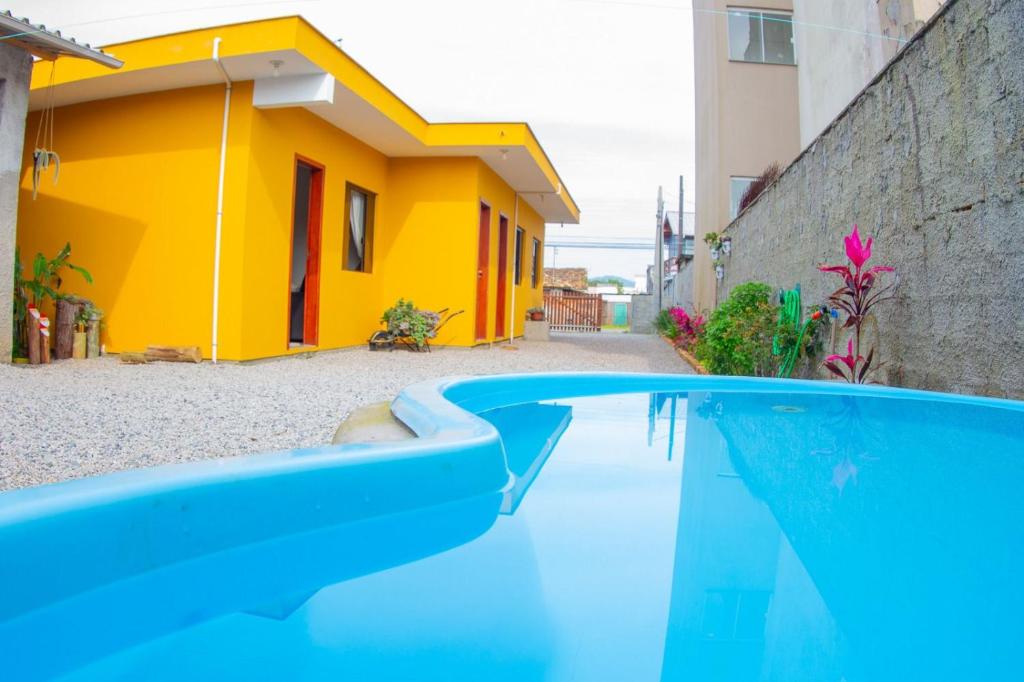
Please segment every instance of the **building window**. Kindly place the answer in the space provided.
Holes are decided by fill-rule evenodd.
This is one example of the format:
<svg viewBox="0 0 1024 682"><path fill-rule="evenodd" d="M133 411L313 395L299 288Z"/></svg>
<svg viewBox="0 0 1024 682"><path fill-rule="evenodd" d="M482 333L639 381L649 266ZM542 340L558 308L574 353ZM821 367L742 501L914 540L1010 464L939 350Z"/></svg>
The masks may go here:
<svg viewBox="0 0 1024 682"><path fill-rule="evenodd" d="M534 289L538 286L539 280L539 273L541 253L541 243L539 239L534 238L532 244L531 285Z"/></svg>
<svg viewBox="0 0 1024 682"><path fill-rule="evenodd" d="M753 183L756 178L748 177L730 177L730 221L738 215L740 202L748 187Z"/></svg>
<svg viewBox="0 0 1024 682"><path fill-rule="evenodd" d="M344 224L343 255L343 269L351 271L371 272L375 195L351 184L346 184L346 204Z"/></svg>
<svg viewBox="0 0 1024 682"><path fill-rule="evenodd" d="M792 15L778 12L766 12L728 8L728 19L729 56L731 60L760 63L796 65L795 58Z"/></svg>
<svg viewBox="0 0 1024 682"><path fill-rule="evenodd" d="M524 232L523 228L517 226L515 233L514 256L514 283L519 286L522 282L522 268Z"/></svg>

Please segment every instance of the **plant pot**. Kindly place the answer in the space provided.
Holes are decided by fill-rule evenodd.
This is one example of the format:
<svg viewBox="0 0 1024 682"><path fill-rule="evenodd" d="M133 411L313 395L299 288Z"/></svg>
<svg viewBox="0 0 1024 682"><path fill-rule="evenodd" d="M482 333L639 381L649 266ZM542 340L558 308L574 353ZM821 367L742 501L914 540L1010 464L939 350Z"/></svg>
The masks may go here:
<svg viewBox="0 0 1024 682"><path fill-rule="evenodd" d="M725 269L723 265L716 265L715 270L716 280L720 280L724 279Z"/></svg>
<svg viewBox="0 0 1024 682"><path fill-rule="evenodd" d="M716 261L719 257L719 249L717 248L711 248L710 251L711 259Z"/></svg>
<svg viewBox="0 0 1024 682"><path fill-rule="evenodd" d="M86 358L87 342L87 335L85 331L76 331L73 335L73 341L72 358L77 360Z"/></svg>

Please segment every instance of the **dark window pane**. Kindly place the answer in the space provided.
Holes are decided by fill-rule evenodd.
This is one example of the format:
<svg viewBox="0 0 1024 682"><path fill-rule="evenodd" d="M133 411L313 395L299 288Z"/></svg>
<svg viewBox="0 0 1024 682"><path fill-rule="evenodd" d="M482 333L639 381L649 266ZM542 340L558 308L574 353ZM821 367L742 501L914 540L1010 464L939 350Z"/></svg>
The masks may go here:
<svg viewBox="0 0 1024 682"><path fill-rule="evenodd" d="M728 20L729 48L730 59L744 61L763 62L763 52L761 38L761 26L760 13L734 10L729 10Z"/></svg>
<svg viewBox="0 0 1024 682"><path fill-rule="evenodd" d="M366 194L354 189L349 189L349 204L348 209L349 219L347 227L348 232L347 239L346 270L364 271L365 261L366 230L368 223L369 198Z"/></svg>
<svg viewBox="0 0 1024 682"><path fill-rule="evenodd" d="M524 233L523 229L517 227L515 234L514 259L514 280L515 284L521 284L522 280L523 237Z"/></svg>
<svg viewBox="0 0 1024 682"><path fill-rule="evenodd" d="M792 17L789 15L764 13L763 18L764 48L766 62L776 64L795 64Z"/></svg>

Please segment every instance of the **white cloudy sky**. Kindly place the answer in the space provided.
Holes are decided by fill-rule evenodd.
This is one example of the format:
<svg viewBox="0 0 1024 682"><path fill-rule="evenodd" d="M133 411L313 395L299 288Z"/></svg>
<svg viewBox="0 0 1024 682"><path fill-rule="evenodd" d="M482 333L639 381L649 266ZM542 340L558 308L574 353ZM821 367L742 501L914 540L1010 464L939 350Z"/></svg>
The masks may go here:
<svg viewBox="0 0 1024 682"><path fill-rule="evenodd" d="M685 174L687 188L693 188L694 168L692 19L689 0L431 0L317 0L272 2L252 0L88 0L9 0L5 5L15 13L95 45L259 17L302 14L329 37L342 39L342 47L430 121L529 120L583 212L581 226L549 226L548 238L585 236L653 238L657 187L664 184L669 208L677 207L678 175ZM558 249L557 265L589 267L591 274L639 275L654 257L645 252ZM693 210L692 194L688 191L687 210Z"/></svg>

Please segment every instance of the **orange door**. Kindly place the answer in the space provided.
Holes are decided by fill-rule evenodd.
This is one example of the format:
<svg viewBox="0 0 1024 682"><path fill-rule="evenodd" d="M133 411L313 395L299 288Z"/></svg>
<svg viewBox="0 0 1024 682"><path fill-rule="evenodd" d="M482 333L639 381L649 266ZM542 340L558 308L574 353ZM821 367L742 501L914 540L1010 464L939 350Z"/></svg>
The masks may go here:
<svg viewBox="0 0 1024 682"><path fill-rule="evenodd" d="M495 337L500 338L505 337L505 319L507 261L508 253L508 219L504 216L499 216L499 234L496 300Z"/></svg>
<svg viewBox="0 0 1024 682"><path fill-rule="evenodd" d="M491 208L485 204L481 202L479 228L478 256L476 313L475 336L476 340L485 340L487 336L487 324L489 261L489 239Z"/></svg>
<svg viewBox="0 0 1024 682"><path fill-rule="evenodd" d="M295 169L293 219L290 258L288 336L289 345L318 345L319 284L321 251L321 235L324 167L306 159L297 159Z"/></svg>

